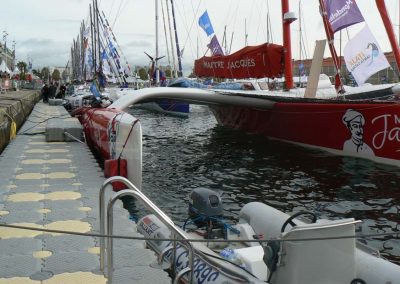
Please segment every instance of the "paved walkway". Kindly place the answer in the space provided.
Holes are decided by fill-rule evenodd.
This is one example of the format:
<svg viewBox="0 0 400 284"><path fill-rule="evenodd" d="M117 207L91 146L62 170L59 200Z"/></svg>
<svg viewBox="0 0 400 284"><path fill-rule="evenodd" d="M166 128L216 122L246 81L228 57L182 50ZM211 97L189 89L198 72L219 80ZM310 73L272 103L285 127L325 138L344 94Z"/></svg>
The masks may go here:
<svg viewBox="0 0 400 284"><path fill-rule="evenodd" d="M28 120L20 130L16 139L12 140L0 156L0 222L32 227L76 231L84 233L99 233L98 206L98 192L104 180L103 173L86 145L76 142L46 142L44 133L46 124L37 124L51 117L60 117L71 120L63 107L37 103ZM106 279L99 270L99 238L92 237L45 233L38 231L23 230L0 227L0 283L86 283L106 283ZM148 266L156 260L154 254L144 247L144 241L118 240L114 241L115 274L113 283L171 283L171 280L164 271ZM135 224L128 219L128 213L119 201L115 209L115 234L137 236Z"/></svg>

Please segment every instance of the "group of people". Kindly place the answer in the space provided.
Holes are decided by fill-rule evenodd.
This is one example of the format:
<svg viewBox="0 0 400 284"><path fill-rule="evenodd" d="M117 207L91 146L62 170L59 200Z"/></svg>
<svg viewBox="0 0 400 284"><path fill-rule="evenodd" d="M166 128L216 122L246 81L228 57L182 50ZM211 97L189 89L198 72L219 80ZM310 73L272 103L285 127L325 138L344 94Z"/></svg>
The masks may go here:
<svg viewBox="0 0 400 284"><path fill-rule="evenodd" d="M61 99L65 98L66 90L66 86L64 85L59 86L59 89L57 83L52 82L49 87L47 83L45 83L41 90L41 94L44 103L48 103L49 98L61 98ZM57 89L59 90L57 93Z"/></svg>

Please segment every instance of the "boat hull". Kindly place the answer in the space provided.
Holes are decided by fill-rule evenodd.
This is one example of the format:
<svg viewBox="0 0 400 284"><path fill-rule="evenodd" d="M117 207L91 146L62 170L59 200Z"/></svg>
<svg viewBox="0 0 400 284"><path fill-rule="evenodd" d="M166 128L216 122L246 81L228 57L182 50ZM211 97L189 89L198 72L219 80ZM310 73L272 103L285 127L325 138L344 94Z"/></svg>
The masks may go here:
<svg viewBox="0 0 400 284"><path fill-rule="evenodd" d="M81 107L72 113L80 120L83 127L87 144L99 154L100 158L104 161L110 159L117 159L119 158L127 160L127 177L136 187L141 188L142 176L142 134L140 124L136 118L120 110L104 108Z"/></svg>
<svg viewBox="0 0 400 284"><path fill-rule="evenodd" d="M249 107L223 106L210 106L219 124L250 133L261 134L269 138L273 138L307 146L320 148L337 153L377 160L391 164L400 165L400 103L372 103L326 102L319 103L285 102L278 102L270 109L260 109Z"/></svg>

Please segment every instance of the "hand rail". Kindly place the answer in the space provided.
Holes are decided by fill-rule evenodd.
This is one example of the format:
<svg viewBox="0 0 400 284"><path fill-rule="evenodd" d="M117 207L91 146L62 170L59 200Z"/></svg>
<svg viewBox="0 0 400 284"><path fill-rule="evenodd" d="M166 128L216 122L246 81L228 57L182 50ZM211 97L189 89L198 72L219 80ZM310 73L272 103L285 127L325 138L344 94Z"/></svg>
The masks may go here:
<svg viewBox="0 0 400 284"><path fill-rule="evenodd" d="M188 249L189 257L189 262L186 274L190 268L189 283L192 283L193 277L193 247L184 233L178 229L170 218L149 199L135 186L127 179L123 177L114 176L106 180L103 184L100 190L99 204L100 218L100 232L104 234L104 202L105 188L112 183L117 181L125 184L129 189L122 190L115 194L108 203L107 210L107 235L113 235L113 207L117 199L124 196L133 196L143 202L171 231L176 237L179 237L183 240L179 241ZM109 237L107 243L108 279L108 283L112 283L113 273L113 239ZM100 245L100 260L102 261L101 266L104 271L104 263L105 243L103 238L101 238ZM176 245L174 245L174 252L176 249Z"/></svg>

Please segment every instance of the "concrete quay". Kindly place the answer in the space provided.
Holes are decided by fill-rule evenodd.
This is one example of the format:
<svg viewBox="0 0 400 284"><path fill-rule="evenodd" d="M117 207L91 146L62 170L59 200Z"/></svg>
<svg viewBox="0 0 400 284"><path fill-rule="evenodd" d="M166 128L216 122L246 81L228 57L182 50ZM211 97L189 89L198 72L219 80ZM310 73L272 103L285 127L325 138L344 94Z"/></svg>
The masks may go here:
<svg viewBox="0 0 400 284"><path fill-rule="evenodd" d="M71 120L63 106L50 106L39 101L34 107L28 119L19 131L15 139L11 140L0 156L0 223L39 228L71 231L89 234L99 232L99 210L98 206L99 190L105 179L103 173L87 145L76 142L46 142L45 129L45 121L55 117L66 120ZM107 283L107 279L100 270L99 253L99 237L81 236L0 227L0 283L41 283L45 284L60 283ZM157 260L153 252L145 248L144 241L114 239L114 283L171 283L171 280L165 271L151 267L150 264ZM122 206L122 202L117 202L114 211L114 234L130 236L138 236L135 225L129 218L129 214Z"/></svg>

